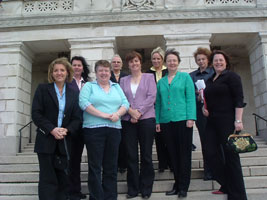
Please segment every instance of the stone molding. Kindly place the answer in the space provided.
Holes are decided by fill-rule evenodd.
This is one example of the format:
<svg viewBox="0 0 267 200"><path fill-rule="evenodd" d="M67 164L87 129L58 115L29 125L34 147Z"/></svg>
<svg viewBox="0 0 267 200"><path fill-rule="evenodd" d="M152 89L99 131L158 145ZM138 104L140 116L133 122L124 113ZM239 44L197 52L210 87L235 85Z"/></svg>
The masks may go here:
<svg viewBox="0 0 267 200"><path fill-rule="evenodd" d="M78 49L84 49L101 48L114 48L115 42L115 37L94 37L92 38L88 38L70 39L68 40L71 46L70 48L71 50Z"/></svg>
<svg viewBox="0 0 267 200"><path fill-rule="evenodd" d="M26 58L30 61L32 62L33 58L34 58L34 54L23 42L15 41L13 42L0 42L0 53L7 53L5 52L14 53L21 53Z"/></svg>
<svg viewBox="0 0 267 200"><path fill-rule="evenodd" d="M237 10L216 10L212 9L194 10L188 10L184 11L182 10L160 11L134 12L117 12L101 14L90 14L86 13L78 14L48 15L44 16L26 16L23 18L15 18L5 17L0 18L0 28L29 27L35 26L60 25L72 25L84 23L90 23L88 24L99 23L104 23L115 22L113 23L124 22L148 21L171 20L200 20L205 19L218 20L227 19L231 20L236 19L259 18L267 18L267 10L264 8L256 8L250 9L244 8Z"/></svg>
<svg viewBox="0 0 267 200"><path fill-rule="evenodd" d="M199 45L204 44L206 45L208 40L208 44L211 37L211 34L206 33L208 34L206 34L182 34L168 35L164 35L164 37L166 41L166 46L173 46L190 45Z"/></svg>

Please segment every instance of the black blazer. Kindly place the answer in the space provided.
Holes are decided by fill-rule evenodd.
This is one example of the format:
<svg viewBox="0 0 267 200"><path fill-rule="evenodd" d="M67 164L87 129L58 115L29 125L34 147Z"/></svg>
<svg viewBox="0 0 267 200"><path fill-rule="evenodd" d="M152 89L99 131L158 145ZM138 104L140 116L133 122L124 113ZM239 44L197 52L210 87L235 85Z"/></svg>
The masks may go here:
<svg viewBox="0 0 267 200"><path fill-rule="evenodd" d="M34 96L32 106L32 119L37 127L37 132L35 146L34 151L38 153L46 153L51 154L55 153L57 145L60 153L64 155L66 154L63 140L56 140L50 132L57 126L58 118L58 110L59 110L57 97L56 92L54 86L54 82L49 84L40 84L37 89ZM70 136L76 133L80 126L82 121L81 118L81 111L78 105L78 93L71 89L67 83L66 85L66 102L63 121L62 122L62 127L67 128L68 132L66 138L69 149L70 147Z"/></svg>
<svg viewBox="0 0 267 200"><path fill-rule="evenodd" d="M112 70L111 72L111 76L110 80L115 83L120 83L120 79L123 77L129 75L123 72L120 72L119 79L119 81L117 81L113 72Z"/></svg>
<svg viewBox="0 0 267 200"><path fill-rule="evenodd" d="M156 80L156 71L154 71L150 69L145 73L153 73L154 75L155 82L157 83ZM162 70L162 78L169 72L167 71L169 70L166 69Z"/></svg>

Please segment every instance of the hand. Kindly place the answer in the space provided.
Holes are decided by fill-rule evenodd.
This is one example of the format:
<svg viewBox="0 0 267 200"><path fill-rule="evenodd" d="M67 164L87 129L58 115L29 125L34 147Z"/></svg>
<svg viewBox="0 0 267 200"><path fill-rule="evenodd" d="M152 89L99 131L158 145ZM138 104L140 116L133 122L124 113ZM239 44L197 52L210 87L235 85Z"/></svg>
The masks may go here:
<svg viewBox="0 0 267 200"><path fill-rule="evenodd" d="M131 123L137 123L139 121L133 118L132 118L130 119Z"/></svg>
<svg viewBox="0 0 267 200"><path fill-rule="evenodd" d="M209 115L209 114L208 110L204 108L204 105L202 108L203 115L206 117L210 116Z"/></svg>
<svg viewBox="0 0 267 200"><path fill-rule="evenodd" d="M160 124L156 124L156 132L161 132Z"/></svg>
<svg viewBox="0 0 267 200"><path fill-rule="evenodd" d="M235 131L239 131L243 130L243 123L242 122L236 123L238 122L234 122L235 127Z"/></svg>
<svg viewBox="0 0 267 200"><path fill-rule="evenodd" d="M63 128L55 127L57 128L54 128L51 132L51 134L56 138L54 139L60 140L64 138L65 135L66 137L67 133L67 129Z"/></svg>
<svg viewBox="0 0 267 200"><path fill-rule="evenodd" d="M112 114L103 113L101 117L105 119L108 119L112 121L111 119L112 115Z"/></svg>
<svg viewBox="0 0 267 200"><path fill-rule="evenodd" d="M186 127L188 128L192 128L194 124L194 120L187 120L186 123Z"/></svg>
<svg viewBox="0 0 267 200"><path fill-rule="evenodd" d="M110 117L109 119L113 122L115 122L119 120L120 118L118 114L117 113L113 113Z"/></svg>
<svg viewBox="0 0 267 200"><path fill-rule="evenodd" d="M132 110L128 113L132 116L131 117L137 120L141 117L142 114L136 109L130 109Z"/></svg>

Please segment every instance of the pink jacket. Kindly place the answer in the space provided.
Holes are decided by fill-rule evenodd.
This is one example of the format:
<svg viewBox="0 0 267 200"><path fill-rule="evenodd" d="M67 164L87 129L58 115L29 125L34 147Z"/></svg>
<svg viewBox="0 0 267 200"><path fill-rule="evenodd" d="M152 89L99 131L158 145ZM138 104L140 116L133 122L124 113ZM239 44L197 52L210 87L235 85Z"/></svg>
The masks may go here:
<svg viewBox="0 0 267 200"><path fill-rule="evenodd" d="M134 99L132 94L131 87L131 75L121 78L120 83L120 85L123 91L129 102L132 109L136 109L142 113L140 120L145 119L151 118L155 118L155 111L154 106L157 92L156 85L153 74L143 73L138 87L136 93L135 97ZM126 120L126 121L130 120L130 116L127 112L123 117L122 115L122 120Z"/></svg>

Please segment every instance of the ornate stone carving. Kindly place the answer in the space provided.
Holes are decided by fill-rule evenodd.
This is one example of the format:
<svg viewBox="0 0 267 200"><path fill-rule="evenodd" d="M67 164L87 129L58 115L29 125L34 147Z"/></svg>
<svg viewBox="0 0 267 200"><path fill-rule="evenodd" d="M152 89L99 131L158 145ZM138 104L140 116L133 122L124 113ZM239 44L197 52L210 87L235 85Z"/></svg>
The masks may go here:
<svg viewBox="0 0 267 200"><path fill-rule="evenodd" d="M157 0L123 0L122 2L122 6L123 10L149 10L154 9L155 5L155 1Z"/></svg>
<svg viewBox="0 0 267 200"><path fill-rule="evenodd" d="M25 2L24 5L24 14L30 14L47 13L57 13L67 11L71 11L73 6L73 0L63 0L45 1L41 0L43 1L33 1Z"/></svg>
<svg viewBox="0 0 267 200"><path fill-rule="evenodd" d="M205 0L205 4L208 5L217 5L215 6L222 5L227 6L227 5L231 6L230 5L256 5L256 4L255 0Z"/></svg>
<svg viewBox="0 0 267 200"><path fill-rule="evenodd" d="M58 25L70 24L91 23L119 22L123 22L127 21L129 22L140 21L141 18L143 21L150 20L183 20L216 19L228 19L243 18L258 17L267 18L267 10L264 8L252 8L254 9L232 10L227 11L225 10L216 10L190 11L183 11L177 12L176 10L167 12L144 12L140 13L130 12L126 12L118 13L115 15L112 13L104 15L89 15L81 14L83 15L75 14L71 15L67 13L59 16L54 15L50 17L51 16L45 15L46 16L36 18L32 16L21 18L0 20L0 28L16 27L35 26Z"/></svg>

